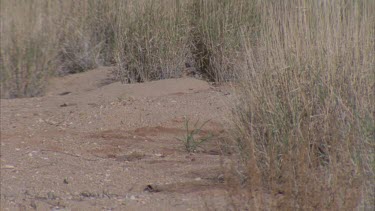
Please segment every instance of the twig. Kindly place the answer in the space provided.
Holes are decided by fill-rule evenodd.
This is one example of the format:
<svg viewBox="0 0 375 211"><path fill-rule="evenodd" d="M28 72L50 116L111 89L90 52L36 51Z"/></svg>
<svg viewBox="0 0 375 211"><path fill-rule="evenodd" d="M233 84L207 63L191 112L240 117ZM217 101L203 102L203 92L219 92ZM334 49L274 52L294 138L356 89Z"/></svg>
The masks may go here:
<svg viewBox="0 0 375 211"><path fill-rule="evenodd" d="M51 152L58 153L71 156L83 159L89 161L97 161L100 159L91 159L83 157L79 155L74 154L60 151L51 150L45 149L39 150L42 152Z"/></svg>

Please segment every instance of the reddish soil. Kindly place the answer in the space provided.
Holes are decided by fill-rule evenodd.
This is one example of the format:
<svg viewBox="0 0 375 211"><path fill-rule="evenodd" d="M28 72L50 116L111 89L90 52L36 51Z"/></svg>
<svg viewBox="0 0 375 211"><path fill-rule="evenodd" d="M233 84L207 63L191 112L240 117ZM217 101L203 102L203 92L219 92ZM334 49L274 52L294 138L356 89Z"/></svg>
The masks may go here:
<svg viewBox="0 0 375 211"><path fill-rule="evenodd" d="M19 99L1 99L1 210L228 210L232 209L224 179L224 170L229 161L229 155L223 153L223 148L219 143L226 135L225 129L230 108L229 103L234 96L229 88L212 86L206 82L192 78L171 79L140 84L122 84L118 82L112 83L108 76L110 70L102 68L88 72L52 79L44 97ZM184 126L185 117L193 123L198 120L202 123L207 120L211 120L204 126L202 134L213 134L213 138L204 146L205 150L192 153L187 153L182 144L176 137L183 137L186 133Z"/></svg>

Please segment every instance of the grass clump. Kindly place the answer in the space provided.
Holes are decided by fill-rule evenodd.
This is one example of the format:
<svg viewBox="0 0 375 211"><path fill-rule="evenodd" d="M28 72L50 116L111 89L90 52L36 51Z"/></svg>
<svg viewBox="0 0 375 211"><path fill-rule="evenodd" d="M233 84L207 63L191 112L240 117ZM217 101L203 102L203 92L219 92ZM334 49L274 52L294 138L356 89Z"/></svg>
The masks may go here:
<svg viewBox="0 0 375 211"><path fill-rule="evenodd" d="M256 10L257 0L210 0L206 1L200 0L193 0L189 6L190 28L190 32L189 45L192 59L198 72L204 75L206 79L217 82L227 81L233 78L235 70L233 61L234 62L238 56L241 45L241 33L245 33L251 36L257 31L256 27L259 21L259 14Z"/></svg>
<svg viewBox="0 0 375 211"><path fill-rule="evenodd" d="M195 152L198 148L202 148L202 144L206 143L208 141L212 138L212 134L198 138L202 132L202 128L211 120L206 121L200 125L199 124L199 120L196 121L193 126L193 129L189 128L189 120L190 119L186 118L184 124L186 132L185 136L181 138L175 138L178 140L182 142L187 152Z"/></svg>
<svg viewBox="0 0 375 211"><path fill-rule="evenodd" d="M12 97L35 96L40 95L43 91L45 85L44 82L52 71L55 64L56 50L58 47L56 44L58 36L49 36L57 31L53 31L53 17L47 19L43 17L42 6L39 2L25 9L21 4L0 0L1 7L0 9L1 13L1 32L0 41L1 45L0 52L0 67L1 97ZM26 22L26 17L35 17Z"/></svg>
<svg viewBox="0 0 375 211"><path fill-rule="evenodd" d="M374 13L375 5L373 1L266 1L260 5L261 17L261 28L255 44L251 42L247 36L243 37L245 52L243 62L239 64L241 83L238 89L239 95L239 103L235 110L237 136L242 147L242 153L249 178L249 191L256 201L255 209L273 206L279 209L322 209L339 210L370 209L374 204L374 176L375 98L374 94L375 74L375 40ZM273 195L279 195L281 199L267 198L257 192L259 188Z"/></svg>
<svg viewBox="0 0 375 211"><path fill-rule="evenodd" d="M83 0L78 2L71 0L62 1L52 0L31 0L26 2L9 0L0 0L1 8L1 51L0 55L1 65L1 98L26 97L42 95L48 77L52 75L62 75L81 72L100 66L116 66L115 77L123 82L130 83L178 77L187 72L186 67L192 67L207 79L218 82L233 79L233 59L240 55L237 51L241 48L240 37L241 32L252 32L258 16L253 7L255 1L239 0L232 1L224 0L211 0L207 1L197 0L164 0L160 1L144 0L115 0L111 1L97 0Z"/></svg>
<svg viewBox="0 0 375 211"><path fill-rule="evenodd" d="M179 77L183 70L187 52L186 43L187 32L186 21L186 16L183 12L187 1L170 0L158 1L143 0L139 1L120 1L117 13L117 22L114 53L117 69L116 73L119 79L126 83L142 82L160 79Z"/></svg>
<svg viewBox="0 0 375 211"><path fill-rule="evenodd" d="M1 20L1 32L0 67L1 93L0 97L4 98L27 97L39 96L43 94L47 79L53 75L62 75L80 72L97 67L99 65L111 65L113 59L112 52L114 32L111 23L113 19L112 8L113 4L109 4L104 1L92 1L88 0L78 1L54 1L40 0L22 1L0 0Z"/></svg>

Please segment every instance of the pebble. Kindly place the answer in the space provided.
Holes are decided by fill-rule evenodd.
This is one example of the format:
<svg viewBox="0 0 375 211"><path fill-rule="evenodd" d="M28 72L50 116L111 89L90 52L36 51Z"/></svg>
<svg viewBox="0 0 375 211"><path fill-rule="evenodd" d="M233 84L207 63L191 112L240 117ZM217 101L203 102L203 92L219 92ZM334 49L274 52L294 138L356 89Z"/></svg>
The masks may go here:
<svg viewBox="0 0 375 211"><path fill-rule="evenodd" d="M132 200L136 200L136 198L133 194L132 196L130 196L131 201Z"/></svg>

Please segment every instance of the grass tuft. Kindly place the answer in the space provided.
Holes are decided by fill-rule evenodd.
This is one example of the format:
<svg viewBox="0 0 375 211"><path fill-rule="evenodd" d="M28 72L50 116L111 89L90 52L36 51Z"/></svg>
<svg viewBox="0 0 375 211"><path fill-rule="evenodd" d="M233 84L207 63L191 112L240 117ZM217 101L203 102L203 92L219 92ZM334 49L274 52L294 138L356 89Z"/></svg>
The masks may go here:
<svg viewBox="0 0 375 211"><path fill-rule="evenodd" d="M212 134L206 135L208 136L200 137L196 137L201 135L202 129L210 120L205 121L205 122L200 125L198 124L199 120L196 121L193 126L193 129L189 128L189 119L186 118L184 124L186 131L186 135L182 138L175 138L178 140L182 142L187 152L195 152L198 148L202 148L202 144L206 143L208 141L213 137Z"/></svg>

